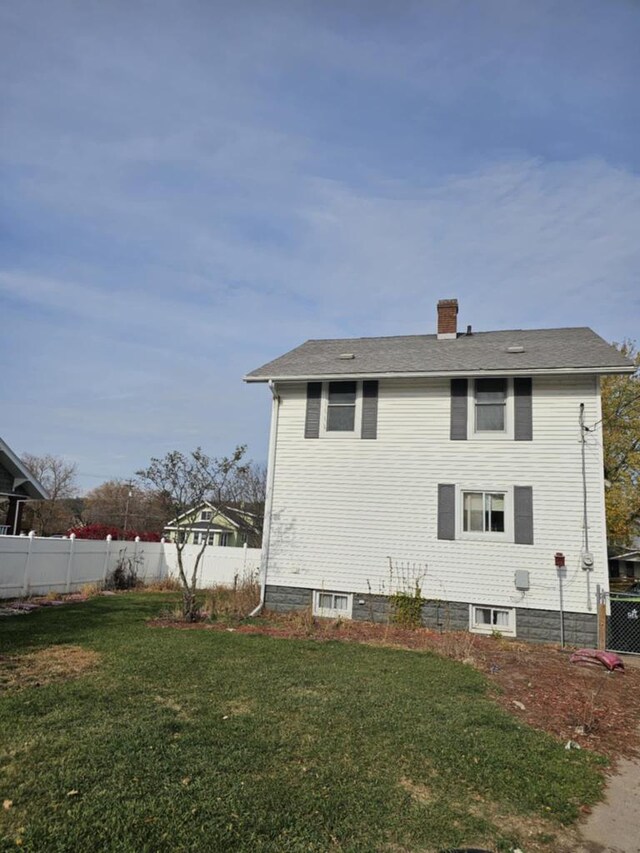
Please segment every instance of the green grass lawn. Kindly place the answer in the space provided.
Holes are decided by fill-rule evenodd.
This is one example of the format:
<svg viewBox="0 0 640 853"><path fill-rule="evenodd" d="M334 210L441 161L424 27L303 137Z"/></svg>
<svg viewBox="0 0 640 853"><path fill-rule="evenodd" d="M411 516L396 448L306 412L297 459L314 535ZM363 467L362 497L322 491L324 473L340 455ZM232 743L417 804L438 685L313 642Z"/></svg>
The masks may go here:
<svg viewBox="0 0 640 853"><path fill-rule="evenodd" d="M545 832L577 817L577 805L599 798L603 778L596 758L585 751L568 751L545 735L527 728L494 704L484 677L469 667L430 654L334 642L286 640L227 632L147 628L145 618L158 614L170 600L163 594L130 594L0 619L0 654L18 654L57 644L79 645L101 654L97 668L71 680L3 691L0 701L0 799L14 803L2 812L3 850L54 851L413 851L485 843L497 850L528 849L518 828L520 817L550 820Z"/></svg>

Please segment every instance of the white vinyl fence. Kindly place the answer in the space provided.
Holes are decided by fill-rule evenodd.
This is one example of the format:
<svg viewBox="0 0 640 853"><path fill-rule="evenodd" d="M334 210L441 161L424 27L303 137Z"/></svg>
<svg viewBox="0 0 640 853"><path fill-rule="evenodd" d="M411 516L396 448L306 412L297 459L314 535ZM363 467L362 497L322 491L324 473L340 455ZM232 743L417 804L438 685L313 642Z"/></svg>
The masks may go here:
<svg viewBox="0 0 640 853"><path fill-rule="evenodd" d="M177 561L175 544L167 542L113 541L109 537L105 540L42 538L31 534L27 536L12 536L0 535L0 598L14 598L29 595L43 595L50 591L65 593L79 590L86 584L103 582L122 558L131 559L139 578L146 582L177 576ZM242 579L259 573L261 549L208 546L199 567L198 587L203 588L217 584L233 585L235 578ZM187 545L184 551L184 562L190 576L199 546Z"/></svg>

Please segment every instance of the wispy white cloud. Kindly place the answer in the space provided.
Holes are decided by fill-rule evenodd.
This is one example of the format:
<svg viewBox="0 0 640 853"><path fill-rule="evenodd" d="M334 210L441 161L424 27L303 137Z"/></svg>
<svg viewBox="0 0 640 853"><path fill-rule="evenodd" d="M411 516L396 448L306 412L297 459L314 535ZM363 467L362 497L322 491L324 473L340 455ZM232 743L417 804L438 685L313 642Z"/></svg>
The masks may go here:
<svg viewBox="0 0 640 853"><path fill-rule="evenodd" d="M6 358L19 358L20 370L4 378L10 409L3 429L30 450L78 454L86 468L126 475L154 452L201 443L222 453L235 441L248 440L257 457L265 453L267 407L258 390L241 385L242 374L308 337L431 331L437 297L458 296L462 322L481 328L586 324L610 338L633 336L637 327L640 211L640 160L628 137L639 108L632 96L640 68L633 31L640 31L640 14L591 1L589 17L553 3L487 3L471 11L468 3L387 5L375 3L313 4L248 3L239 11L223 4L44 4L27 1L2 8L1 60L6 124L0 142L0 175L5 185L4 236L0 236L0 290L8 330L0 346Z"/></svg>

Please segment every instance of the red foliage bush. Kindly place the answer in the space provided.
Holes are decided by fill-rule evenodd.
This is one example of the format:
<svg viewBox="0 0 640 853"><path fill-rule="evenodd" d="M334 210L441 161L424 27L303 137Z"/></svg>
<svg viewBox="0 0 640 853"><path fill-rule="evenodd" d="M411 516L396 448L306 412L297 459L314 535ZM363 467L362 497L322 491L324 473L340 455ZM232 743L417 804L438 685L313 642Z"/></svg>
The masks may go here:
<svg viewBox="0 0 640 853"><path fill-rule="evenodd" d="M154 532L150 532L131 530L127 530L126 533L119 528L107 525L97 523L88 525L74 527L68 530L68 535L74 534L77 539L104 540L109 535L115 540L120 540L133 541L138 536L142 542L159 542L161 538L160 535Z"/></svg>

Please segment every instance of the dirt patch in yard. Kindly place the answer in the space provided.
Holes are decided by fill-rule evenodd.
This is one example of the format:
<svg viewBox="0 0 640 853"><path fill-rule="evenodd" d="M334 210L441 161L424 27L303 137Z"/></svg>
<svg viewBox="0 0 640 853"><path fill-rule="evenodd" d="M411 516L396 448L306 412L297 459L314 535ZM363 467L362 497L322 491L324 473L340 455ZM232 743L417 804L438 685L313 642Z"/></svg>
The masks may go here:
<svg viewBox="0 0 640 853"><path fill-rule="evenodd" d="M431 652L465 663L483 672L496 687L494 698L502 707L528 724L551 734L565 743L569 741L583 748L588 748L614 759L621 756L631 757L640 755L640 703L636 700L640 690L640 668L627 666L625 673L609 673L602 668L578 666L568 663L571 651L554 645L533 644L460 632L440 632L364 622L315 619L308 614L280 614L266 613L260 620L230 628L228 624L203 622L188 624L166 619L151 620L151 626L255 633L284 638L313 639L320 641L339 640Z"/></svg>
<svg viewBox="0 0 640 853"><path fill-rule="evenodd" d="M95 668L100 658L100 654L72 645L57 645L29 653L9 656L0 655L0 691L42 686L54 682L64 681L78 677Z"/></svg>

